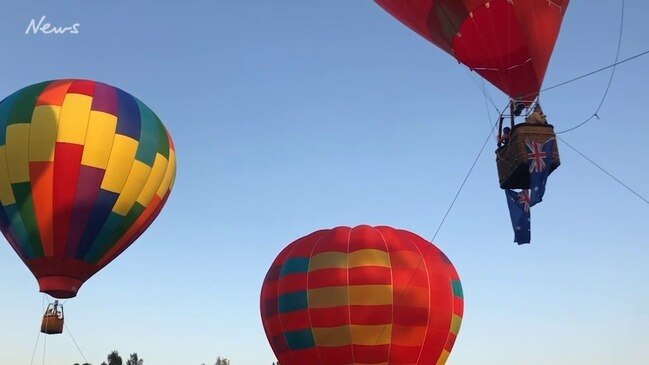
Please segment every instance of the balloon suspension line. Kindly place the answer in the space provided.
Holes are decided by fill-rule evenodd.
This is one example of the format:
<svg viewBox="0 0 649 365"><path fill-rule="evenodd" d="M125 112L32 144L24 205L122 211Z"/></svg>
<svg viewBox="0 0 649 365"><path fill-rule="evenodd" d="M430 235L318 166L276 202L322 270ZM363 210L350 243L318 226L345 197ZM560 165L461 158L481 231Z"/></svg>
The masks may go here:
<svg viewBox="0 0 649 365"><path fill-rule="evenodd" d="M33 351L32 357L31 358L30 365L33 365L34 360L35 356L37 350L40 337L41 333L39 330L35 345Z"/></svg>
<svg viewBox="0 0 649 365"><path fill-rule="evenodd" d="M556 134L560 134L572 131L579 128L584 125L590 121L594 118L600 119L598 113L605 101L613 81L615 74L616 68L619 63L619 59L622 41L624 26L625 2L621 0L621 14L620 27L618 37L618 44L614 63L612 66L612 71L606 88L598 106L593 114L584 121L579 124L575 126L562 131L556 132Z"/></svg>
<svg viewBox="0 0 649 365"><path fill-rule="evenodd" d="M46 344L47 336L44 336L43 349L43 357L42 364L45 365L46 351Z"/></svg>
<svg viewBox="0 0 649 365"><path fill-rule="evenodd" d="M565 141L564 139L557 136L558 139L562 141L566 145L588 161L596 167L614 180L635 195L649 205L649 200L638 193L631 188L606 170L587 156Z"/></svg>
<svg viewBox="0 0 649 365"><path fill-rule="evenodd" d="M40 338L41 333L39 329L36 341L30 363L30 365L33 365L34 360ZM43 310L44 312L46 308L45 306L46 298L46 294L43 294L42 297L42 304Z"/></svg>
<svg viewBox="0 0 649 365"><path fill-rule="evenodd" d="M88 362L79 346L68 327L67 324L66 325L64 321L64 327L66 331L69 335L80 354L83 359L85 363L89 363Z"/></svg>
<svg viewBox="0 0 649 365"><path fill-rule="evenodd" d="M491 139L494 130L498 123L494 123L489 133L466 175L463 180L451 203L445 213L438 227L430 241L431 245L424 250L419 260L417 265L410 276L408 281L404 288L398 296L401 300L410 286L415 275L417 273L430 249L433 245L435 239L445 222L459 196L476 165L485 148ZM378 345L378 343L382 337L388 325L384 323L381 332L377 338L375 345Z"/></svg>

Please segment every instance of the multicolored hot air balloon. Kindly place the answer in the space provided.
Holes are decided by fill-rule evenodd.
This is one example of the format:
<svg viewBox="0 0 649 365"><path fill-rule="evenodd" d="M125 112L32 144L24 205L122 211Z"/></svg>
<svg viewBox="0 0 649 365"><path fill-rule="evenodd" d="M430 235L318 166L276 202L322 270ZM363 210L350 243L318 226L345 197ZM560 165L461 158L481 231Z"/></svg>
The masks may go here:
<svg viewBox="0 0 649 365"><path fill-rule="evenodd" d="M449 356L459 330L463 313L463 291L458 275L451 262L438 248L413 233L384 226L372 227L363 225L354 228L342 227L317 231L293 242L280 253L267 273L261 292L261 315L267 337L281 365L380 364L444 364Z"/></svg>
<svg viewBox="0 0 649 365"><path fill-rule="evenodd" d="M479 74L513 99L534 100L539 93L569 0L408 0L374 0L382 7L407 26Z"/></svg>
<svg viewBox="0 0 649 365"><path fill-rule="evenodd" d="M176 161L173 143L165 127L153 111L133 96L113 86L89 80L55 80L32 85L17 91L0 102L0 229L16 252L36 277L41 291L58 298L73 298L83 283L115 258L138 238L157 216L168 198L175 178Z"/></svg>

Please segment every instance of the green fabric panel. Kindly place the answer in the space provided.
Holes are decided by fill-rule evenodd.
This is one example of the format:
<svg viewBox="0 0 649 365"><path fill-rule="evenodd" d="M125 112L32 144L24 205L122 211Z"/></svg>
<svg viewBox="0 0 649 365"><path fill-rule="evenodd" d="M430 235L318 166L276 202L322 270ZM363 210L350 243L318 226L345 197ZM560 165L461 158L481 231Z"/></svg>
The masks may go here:
<svg viewBox="0 0 649 365"><path fill-rule="evenodd" d="M140 110L141 126L141 130L138 148L136 154L136 159L152 167L155 159L156 152L158 148L158 137L159 133L158 128L159 124L157 123L155 114L148 107L138 100L136 99Z"/></svg>
<svg viewBox="0 0 649 365"><path fill-rule="evenodd" d="M0 146L4 146L6 143L6 128L9 122L9 120L15 101L19 95L19 92L17 92L12 94L3 100L0 104Z"/></svg>
<svg viewBox="0 0 649 365"><path fill-rule="evenodd" d="M459 280L453 280L452 282L453 292L454 296L458 296L457 297L463 298L463 291L461 283Z"/></svg>
<svg viewBox="0 0 649 365"><path fill-rule="evenodd" d="M11 227L16 235L17 242L21 248L25 257L29 259L36 257L31 245L29 243L29 238L24 226L22 220L20 213L16 204L12 204L4 207L6 213L10 220Z"/></svg>
<svg viewBox="0 0 649 365"><path fill-rule="evenodd" d="M10 114L7 125L22 123L31 123L32 115L38 98L44 89L50 82L44 82L26 87L18 92L20 94L16 100Z"/></svg>
<svg viewBox="0 0 649 365"><path fill-rule="evenodd" d="M107 252L110 249L116 244L133 225L135 222L145 210L145 207L140 204L136 202L131 209L127 215L116 229L109 245L107 245L105 251L99 255L100 258L104 256Z"/></svg>
<svg viewBox="0 0 649 365"><path fill-rule="evenodd" d="M288 345L289 349L294 350L300 350L307 349L315 347L315 341L313 335L312 330L307 328L301 330L286 332L284 335Z"/></svg>
<svg viewBox="0 0 649 365"><path fill-rule="evenodd" d="M162 122L156 115L156 121L158 125L158 133L159 131L158 140L158 150L157 152L163 156L168 160L169 158L169 152L170 148L169 137L167 131Z"/></svg>
<svg viewBox="0 0 649 365"><path fill-rule="evenodd" d="M102 254L110 248L111 239L115 231L123 221L124 217L112 211L104 224L85 257L84 261L92 263L96 263L102 258Z"/></svg>
<svg viewBox="0 0 649 365"><path fill-rule="evenodd" d="M25 232L28 238L28 243L31 247L33 255L32 258L44 256L40 232L35 213L33 198L31 192L31 183L29 182L12 184L12 186L17 202L21 202L18 207L19 212L24 226Z"/></svg>

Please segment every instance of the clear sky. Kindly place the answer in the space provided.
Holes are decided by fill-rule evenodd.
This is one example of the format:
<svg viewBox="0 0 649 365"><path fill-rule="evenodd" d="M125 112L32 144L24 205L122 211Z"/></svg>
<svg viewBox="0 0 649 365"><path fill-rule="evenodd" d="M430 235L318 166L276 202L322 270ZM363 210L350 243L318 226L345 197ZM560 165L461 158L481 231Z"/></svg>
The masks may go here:
<svg viewBox="0 0 649 365"><path fill-rule="evenodd" d="M259 292L267 269L284 245L315 230L340 225L387 224L431 238L495 120L494 107L489 104L488 114L478 78L367 0L306 1L290 0L138 1L34 0L4 2L0 14L0 42L3 46L0 98L30 84L56 78L89 78L117 86L140 98L160 116L175 139L179 167L175 188L161 216L132 247L83 286L77 298L66 302L66 323L88 361L97 365L115 348L124 356L136 351L148 365L212 364L217 356L228 356L234 365L269 365L275 359L263 333L259 312ZM484 152L435 241L452 260L462 279L466 303L464 320L449 365L574 365L647 364L649 336L649 244L649 206L560 142L562 165L550 178L544 202L532 209L532 245L515 245L504 193L499 189L493 152L495 141ZM620 66L598 119L562 137L643 196L649 197L646 108L648 55ZM571 1L544 85L550 86L612 63L617 46L621 1ZM30 364L45 300L34 278L6 243L0 244L0 365ZM611 74L605 72L544 93L542 106L559 131L576 125L595 111ZM649 49L648 1L631 0L626 3L621 59ZM84 361L69 335L46 337L45 364L69 365ZM54 26L80 25L78 35L25 35L29 22L44 15ZM503 94L492 88L487 90L499 108L508 102ZM41 335L33 363L43 363L44 346Z"/></svg>

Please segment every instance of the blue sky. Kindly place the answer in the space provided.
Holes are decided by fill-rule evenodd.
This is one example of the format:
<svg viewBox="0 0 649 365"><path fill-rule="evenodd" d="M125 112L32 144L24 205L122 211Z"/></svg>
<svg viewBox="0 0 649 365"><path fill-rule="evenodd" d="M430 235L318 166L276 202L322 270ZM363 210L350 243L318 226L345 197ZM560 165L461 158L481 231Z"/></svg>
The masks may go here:
<svg viewBox="0 0 649 365"><path fill-rule="evenodd" d="M24 86L44 80L73 77L94 79L120 87L141 99L161 117L175 140L179 166L175 189L161 216L132 247L83 286L77 298L66 302L67 325L89 363L99 364L113 348L123 355L136 351L149 365L211 364L218 355L230 358L234 365L270 364L274 359L264 335L259 314L259 293L265 272L284 245L317 229L365 223L392 225L431 238L495 120L493 105L487 110L477 77L389 16L371 1L191 1L126 1L36 0L3 4L0 16L0 43L4 45L0 90L2 97ZM532 209L532 246L515 246L505 198L498 185L492 146L484 152L435 241L452 260L461 276L466 299L465 318L449 365L644 364L648 354L649 260L649 206L560 142L562 165L550 178L544 202ZM646 147L649 124L644 120L649 58L640 58L620 66L598 119L562 137L643 196L649 196ZM621 3L572 1L544 83L547 87L612 63L616 52ZM26 364L31 361L44 302L34 278L6 243L0 246L0 287L3 315L0 331L0 364ZM543 94L544 111L559 131L570 127L590 116L599 104L610 74L604 72ZM627 0L621 59L649 49L646 0ZM62 365L84 362L69 335L46 338L45 361ZM54 26L80 25L78 35L24 35L30 21L45 15ZM500 108L506 104L505 96L491 87L487 91ZM41 335L34 362L43 362L43 339Z"/></svg>

